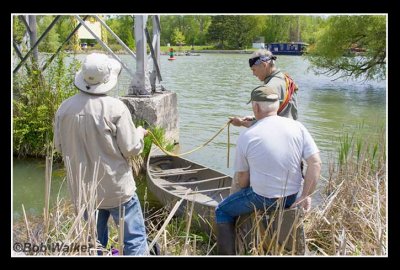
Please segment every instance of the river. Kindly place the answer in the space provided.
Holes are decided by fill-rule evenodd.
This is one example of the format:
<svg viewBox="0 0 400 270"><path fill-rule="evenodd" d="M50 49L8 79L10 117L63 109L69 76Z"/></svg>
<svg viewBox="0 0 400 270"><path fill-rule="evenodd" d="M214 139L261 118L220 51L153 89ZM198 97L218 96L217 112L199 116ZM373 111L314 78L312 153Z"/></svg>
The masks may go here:
<svg viewBox="0 0 400 270"><path fill-rule="evenodd" d="M208 140L227 121L229 116L242 116L252 114L251 105L246 104L249 99L251 90L261 84L248 67L248 54L202 54L198 56L177 56L175 61L167 61L168 56L162 54L161 61L162 86L177 93L180 131L180 150L184 152L192 149ZM326 177L329 161L334 159L338 146L338 137L344 133L360 132L366 136L375 136L376 129L386 126L387 112L387 92L386 81L370 81L364 82L340 79L333 81L331 77L314 75L309 69L309 64L302 56L278 56L277 66L291 75L299 87L298 96L299 119L307 128L314 138L320 150L323 163L322 176ZM13 166L13 186L14 216L20 216L21 202L33 213L41 211L44 191L44 166L36 163L15 160ZM225 130L216 139L203 149L186 156L189 159L233 176L233 166L227 167L227 138ZM118 85L111 95L125 95L130 81L129 75L123 69ZM231 127L231 143L230 164L234 163L235 143L242 128ZM121 59L134 70L135 64L129 55L121 55ZM61 182L62 177L56 178L55 182ZM78 55L78 59L83 59L85 55ZM60 184L54 184L54 192Z"/></svg>

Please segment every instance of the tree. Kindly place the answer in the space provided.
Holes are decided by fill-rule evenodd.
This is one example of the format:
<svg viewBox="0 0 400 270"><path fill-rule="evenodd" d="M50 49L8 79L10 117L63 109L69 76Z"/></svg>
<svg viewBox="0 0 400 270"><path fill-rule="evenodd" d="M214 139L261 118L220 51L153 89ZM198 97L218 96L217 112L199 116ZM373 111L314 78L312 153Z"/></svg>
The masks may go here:
<svg viewBox="0 0 400 270"><path fill-rule="evenodd" d="M264 32L265 41L266 43L277 42L287 42L291 40L289 40L291 20L294 20L294 16L270 15L272 16L266 16L265 21L266 26Z"/></svg>
<svg viewBox="0 0 400 270"><path fill-rule="evenodd" d="M208 29L208 33L207 38L211 41L216 41L217 43L217 48L223 49L225 45L224 43L228 38L228 29L227 24L228 16L223 15L219 15L217 16L212 16L211 19L211 23Z"/></svg>
<svg viewBox="0 0 400 270"><path fill-rule="evenodd" d="M59 35L56 30L54 26L47 34L44 39L43 39L39 45L39 51L44 52L55 52L61 44L59 41ZM55 16L45 15L43 16L38 16L37 20L38 24L38 39L54 20Z"/></svg>
<svg viewBox="0 0 400 270"><path fill-rule="evenodd" d="M23 24L17 14L12 16L13 26L13 40L18 44L20 44L26 31L26 28L24 24ZM21 16L23 15L18 15Z"/></svg>
<svg viewBox="0 0 400 270"><path fill-rule="evenodd" d="M121 40L131 49L135 49L135 42L133 32L134 22L134 18L131 16L125 15L122 15L111 18L106 19L106 23ZM118 42L111 36L107 37L109 45L110 44L115 44Z"/></svg>
<svg viewBox="0 0 400 270"><path fill-rule="evenodd" d="M364 77L365 80L374 79L384 79L386 76L386 17L383 15L364 15L360 16L354 15L346 16L332 16L328 18L326 24L319 32L316 37L316 44L308 49L308 58L312 64L312 68L316 74L326 74L330 76L334 76L338 75L337 79L343 77L351 77L355 78Z"/></svg>
<svg viewBox="0 0 400 270"><path fill-rule="evenodd" d="M208 28L211 22L211 16L201 15L198 15L194 16L194 19L197 24L198 28L198 32L196 36L195 35L195 40L194 44L202 45L206 44L206 34L208 30Z"/></svg>
<svg viewBox="0 0 400 270"><path fill-rule="evenodd" d="M227 30L227 39L229 47L236 49L243 49L248 46L251 46L252 42L257 35L261 32L264 26L263 21L264 23L264 18L260 16L253 16L236 15L234 16L227 16L227 20L226 24Z"/></svg>
<svg viewBox="0 0 400 270"><path fill-rule="evenodd" d="M171 40L173 44L180 45L184 44L185 42L185 37L181 31L177 28L175 28L171 36Z"/></svg>

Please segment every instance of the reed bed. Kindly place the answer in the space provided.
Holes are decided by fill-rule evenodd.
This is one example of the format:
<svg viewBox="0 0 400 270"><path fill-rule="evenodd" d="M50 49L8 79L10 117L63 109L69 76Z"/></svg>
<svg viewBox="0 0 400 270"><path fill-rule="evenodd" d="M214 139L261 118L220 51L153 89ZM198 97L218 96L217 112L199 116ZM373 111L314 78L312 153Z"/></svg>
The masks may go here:
<svg viewBox="0 0 400 270"><path fill-rule="evenodd" d="M361 255L365 256L374 255L383 256L387 255L387 187L386 164L386 131L382 128L375 138L363 138L359 136L346 134L341 137L337 163L330 162L328 179L322 178L326 182L321 193L324 199L322 204L312 210L306 217L305 229L307 237L307 243L311 254L332 255Z"/></svg>

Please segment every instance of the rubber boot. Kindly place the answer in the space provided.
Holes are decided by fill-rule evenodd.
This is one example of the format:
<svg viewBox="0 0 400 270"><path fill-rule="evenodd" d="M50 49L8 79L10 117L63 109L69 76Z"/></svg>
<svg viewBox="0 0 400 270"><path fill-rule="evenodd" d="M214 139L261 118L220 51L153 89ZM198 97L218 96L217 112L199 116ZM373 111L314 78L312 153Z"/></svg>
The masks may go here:
<svg viewBox="0 0 400 270"><path fill-rule="evenodd" d="M235 248L235 231L234 224L232 223L219 223L221 224L217 224L218 235L217 240L217 247L218 255L236 255Z"/></svg>

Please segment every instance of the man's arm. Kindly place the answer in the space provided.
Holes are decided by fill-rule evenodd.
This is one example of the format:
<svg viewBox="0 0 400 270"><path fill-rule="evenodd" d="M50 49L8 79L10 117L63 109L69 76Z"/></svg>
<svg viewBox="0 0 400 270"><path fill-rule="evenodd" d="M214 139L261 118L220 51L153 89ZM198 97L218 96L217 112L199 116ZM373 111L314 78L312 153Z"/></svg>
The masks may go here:
<svg viewBox="0 0 400 270"><path fill-rule="evenodd" d="M144 137L148 132L140 126L136 127L133 123L128 109L126 108L121 115L121 116L116 124L117 131L116 136L118 146L121 152L125 158L129 158L131 156L138 155L142 152L144 145Z"/></svg>
<svg viewBox="0 0 400 270"><path fill-rule="evenodd" d="M311 207L311 195L314 191L317 183L320 177L321 163L321 161L319 153L316 153L312 155L306 160L307 164L307 168L305 176L303 190L301 195L295 202L292 206L293 207L297 205L298 205L302 206L305 211L309 211Z"/></svg>
<svg viewBox="0 0 400 270"><path fill-rule="evenodd" d="M242 118L238 117L229 117L231 124L238 127L243 126L249 128L253 123L255 118L253 117L255 116L247 116Z"/></svg>
<svg viewBox="0 0 400 270"><path fill-rule="evenodd" d="M237 178L238 184L240 188L245 188L249 186L250 184L250 176L249 171L240 171L242 172L238 172L234 173L237 174Z"/></svg>

